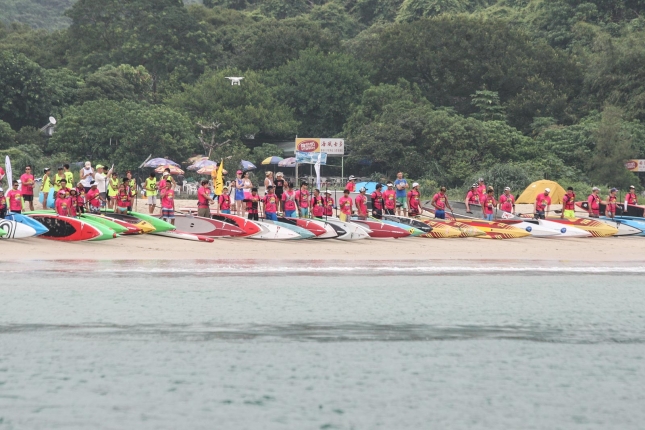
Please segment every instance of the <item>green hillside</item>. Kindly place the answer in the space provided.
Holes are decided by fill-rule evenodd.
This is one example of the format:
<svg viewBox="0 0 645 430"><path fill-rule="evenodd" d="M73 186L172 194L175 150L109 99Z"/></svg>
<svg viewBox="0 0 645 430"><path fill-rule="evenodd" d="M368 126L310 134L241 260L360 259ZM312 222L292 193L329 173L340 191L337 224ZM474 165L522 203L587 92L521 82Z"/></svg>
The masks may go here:
<svg viewBox="0 0 645 430"><path fill-rule="evenodd" d="M399 169L431 188L439 184L462 188L480 174L517 187L544 176L572 184L626 186L640 179L622 167L627 158L645 158L645 20L641 1L521 0L517 1L433 0L204 0L204 4L186 5L178 0L40 0L0 0L3 25L0 35L0 151L13 154L19 162L90 158L131 168L152 152L178 158L210 151L213 158L257 159L278 152L272 143L300 136L345 137L348 146L347 169L355 174L392 177ZM54 136L46 142L33 128L45 125L50 114L60 119ZM226 76L245 76L241 86L231 86Z"/></svg>

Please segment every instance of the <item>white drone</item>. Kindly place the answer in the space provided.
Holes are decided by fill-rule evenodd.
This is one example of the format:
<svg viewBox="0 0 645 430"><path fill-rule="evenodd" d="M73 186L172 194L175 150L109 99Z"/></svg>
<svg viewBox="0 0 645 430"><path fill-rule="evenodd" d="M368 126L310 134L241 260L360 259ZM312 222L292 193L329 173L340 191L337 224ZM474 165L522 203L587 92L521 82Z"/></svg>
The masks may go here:
<svg viewBox="0 0 645 430"><path fill-rule="evenodd" d="M227 80L228 78L231 82L231 85L237 85L239 86L241 82L244 78L245 77L226 77Z"/></svg>

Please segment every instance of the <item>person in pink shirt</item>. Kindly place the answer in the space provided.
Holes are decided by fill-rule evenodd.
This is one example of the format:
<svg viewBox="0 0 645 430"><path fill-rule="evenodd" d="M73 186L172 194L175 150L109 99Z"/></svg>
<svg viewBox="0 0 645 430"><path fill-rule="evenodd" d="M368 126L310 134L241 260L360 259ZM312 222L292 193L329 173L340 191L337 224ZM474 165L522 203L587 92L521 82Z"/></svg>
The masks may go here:
<svg viewBox="0 0 645 430"><path fill-rule="evenodd" d="M98 184L94 180L90 180L90 190L86 194L86 200L87 198L89 212L93 214L100 214L102 198L98 189Z"/></svg>
<svg viewBox="0 0 645 430"><path fill-rule="evenodd" d="M166 185L164 189L162 189L160 193L161 197L161 205L162 217L165 221L170 222L173 226L175 223L175 199L174 201L175 193L172 181L166 181Z"/></svg>
<svg viewBox="0 0 645 430"><path fill-rule="evenodd" d="M21 193L18 189L18 181L13 181L12 186L12 190L6 193L6 198L8 202L10 212L17 213L22 213L22 197Z"/></svg>
<svg viewBox="0 0 645 430"><path fill-rule="evenodd" d="M347 189L351 191L351 192L355 192L356 183L356 179L355 176L351 175L350 175L348 179L348 181L345 187L345 189Z"/></svg>
<svg viewBox="0 0 645 430"><path fill-rule="evenodd" d="M385 214L390 215L395 215L396 205L396 192L393 187L394 187L393 182L387 182L387 190L383 192L383 197L385 208Z"/></svg>
<svg viewBox="0 0 645 430"><path fill-rule="evenodd" d="M330 191L326 191L324 200L325 212L324 211L325 216L332 216L335 214L333 213L335 206L335 201Z"/></svg>
<svg viewBox="0 0 645 430"><path fill-rule="evenodd" d="M408 212L411 217L420 215L421 213L420 202L420 198L419 185L417 182L413 182L412 188L407 194L409 210Z"/></svg>
<svg viewBox="0 0 645 430"><path fill-rule="evenodd" d="M299 191L296 192L296 202L300 213L300 217L309 217L309 204L310 194L308 190L308 183L302 183Z"/></svg>
<svg viewBox="0 0 645 430"><path fill-rule="evenodd" d="M67 198L69 202L69 208L70 216L73 217L77 217L78 193L76 188L71 188L73 189L69 189Z"/></svg>
<svg viewBox="0 0 645 430"><path fill-rule="evenodd" d="M616 192L619 191L615 188L612 188L608 197L607 198L605 213L606 216L613 219L616 215L617 207L617 199Z"/></svg>
<svg viewBox="0 0 645 430"><path fill-rule="evenodd" d="M70 207L71 205L70 199L67 197L67 193L63 187L58 193L55 203L55 207L57 215L66 216L72 216Z"/></svg>
<svg viewBox="0 0 645 430"><path fill-rule="evenodd" d="M506 187L503 194L499 197L499 209L505 212L513 214L514 209L515 205L515 201L514 197L510 192L510 187Z"/></svg>
<svg viewBox="0 0 645 430"><path fill-rule="evenodd" d="M230 196L228 193L228 189L227 187L223 187L222 192L218 199L218 211L224 214L229 214L231 213L231 209Z"/></svg>
<svg viewBox="0 0 645 430"><path fill-rule="evenodd" d="M478 189L478 185L475 183L473 183L470 190L468 192L465 201L466 209L467 213L472 213L470 207L471 203L472 204L480 205L480 193Z"/></svg>
<svg viewBox="0 0 645 430"><path fill-rule="evenodd" d="M277 221L277 216L278 198L274 191L274 187L271 185L267 187L267 195L262 199L264 206L265 218L268 220Z"/></svg>
<svg viewBox="0 0 645 430"><path fill-rule="evenodd" d="M116 213L127 214L129 208L131 204L131 197L125 183L121 183L118 187L117 194L113 198L114 202L115 200L114 208L113 208ZM172 185L168 181L166 184ZM167 190L167 186L163 190ZM162 213L163 211L163 205L162 207Z"/></svg>
<svg viewBox="0 0 645 430"><path fill-rule="evenodd" d="M197 191L198 197L198 216L207 218L211 218L210 205L215 202L210 196L210 189L208 180L202 180L201 185Z"/></svg>
<svg viewBox="0 0 645 430"><path fill-rule="evenodd" d="M346 222L350 220L352 214L352 210L353 202L350 196L350 190L346 189L343 192L343 196L339 200L338 205L340 209L340 215L339 217L341 221Z"/></svg>
<svg viewBox="0 0 645 430"><path fill-rule="evenodd" d="M368 199L366 195L366 188L362 187L359 191L359 195L355 199L355 205L357 210L357 214L359 218L363 219L367 219L367 203Z"/></svg>
<svg viewBox="0 0 645 430"><path fill-rule="evenodd" d="M539 194L536 198L534 205L534 211L536 219L546 219L546 213L550 212L551 198L549 194L551 190L549 188L545 188L544 192Z"/></svg>
<svg viewBox="0 0 645 430"><path fill-rule="evenodd" d="M600 202L601 200L599 196L599 191L600 191L598 187L592 187L592 194L589 195L588 200L588 205L589 217L598 218L600 209Z"/></svg>
<svg viewBox="0 0 645 430"><path fill-rule="evenodd" d="M494 196L494 190L491 186L487 191L486 197L484 199L482 203L482 209L485 220L490 221L494 221L494 211L497 205L497 202Z"/></svg>
<svg viewBox="0 0 645 430"><path fill-rule="evenodd" d="M310 206L312 213L313 217L320 218L325 215L325 200L318 189L315 189L312 197L310 202Z"/></svg>
<svg viewBox="0 0 645 430"><path fill-rule="evenodd" d="M21 192L23 201L29 203L29 210L32 211L34 210L33 200L34 192L34 177L32 173L32 168L29 164L25 168L25 173L22 174L20 178L21 184Z"/></svg>
<svg viewBox="0 0 645 430"><path fill-rule="evenodd" d="M487 193L487 188L485 182L483 178L479 178L478 180L477 193L479 197L479 201L482 202Z"/></svg>
<svg viewBox="0 0 645 430"><path fill-rule="evenodd" d="M284 190L282 196L283 207L285 212L285 217L289 218L293 218L297 217L296 193L293 189L293 183L284 183Z"/></svg>
<svg viewBox="0 0 645 430"><path fill-rule="evenodd" d="M439 192L434 195L431 203L435 210L435 218L441 219L445 219L445 209L448 208L452 211L452 209L449 203L446 193L446 187L442 186Z"/></svg>
<svg viewBox="0 0 645 430"><path fill-rule="evenodd" d="M7 211L7 201L5 196L4 191L1 187L0 190L0 219L4 219L6 217Z"/></svg>

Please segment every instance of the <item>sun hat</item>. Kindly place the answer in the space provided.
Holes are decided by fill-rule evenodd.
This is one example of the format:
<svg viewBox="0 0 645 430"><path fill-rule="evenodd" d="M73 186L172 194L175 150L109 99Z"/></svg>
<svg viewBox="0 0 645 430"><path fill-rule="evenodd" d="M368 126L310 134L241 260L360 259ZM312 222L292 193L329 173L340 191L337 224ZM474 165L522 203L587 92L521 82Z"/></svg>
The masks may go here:
<svg viewBox="0 0 645 430"><path fill-rule="evenodd" d="M545 188L544 192L550 193L551 189L550 191L550 188Z"/></svg>
<svg viewBox="0 0 645 430"><path fill-rule="evenodd" d="M235 173L240 174L244 173L243 172L242 170L239 170Z"/></svg>
<svg viewBox="0 0 645 430"><path fill-rule="evenodd" d="M389 187L392 187L393 185L393 183L392 182L388 182L386 185Z"/></svg>
<svg viewBox="0 0 645 430"><path fill-rule="evenodd" d="M169 173L164 171L162 176L166 176L170 174Z"/></svg>
<svg viewBox="0 0 645 430"><path fill-rule="evenodd" d="M599 188L594 186L592 189L592 191L599 191L600 189Z"/></svg>
<svg viewBox="0 0 645 430"><path fill-rule="evenodd" d="M484 180L484 179L480 177L478 180L478 182L483 182Z"/></svg>
<svg viewBox="0 0 645 430"><path fill-rule="evenodd" d="M64 190L60 190L58 193L59 196L62 195L64 196L66 193L66 191Z"/></svg>
<svg viewBox="0 0 645 430"><path fill-rule="evenodd" d="M47 167L43 169L43 171L44 173L51 170L49 167Z"/></svg>
<svg viewBox="0 0 645 430"><path fill-rule="evenodd" d="M617 188L613 188L609 191L611 192L615 192L618 191Z"/></svg>
<svg viewBox="0 0 645 430"><path fill-rule="evenodd" d="M361 187L359 191L359 192L363 193L361 192L365 192L368 190L364 187Z"/></svg>
<svg viewBox="0 0 645 430"><path fill-rule="evenodd" d="M478 184L477 183L473 183L471 186L471 188L477 188Z"/></svg>
<svg viewBox="0 0 645 430"><path fill-rule="evenodd" d="M350 175L349 178L349 180L355 180L356 179L354 175Z"/></svg>
<svg viewBox="0 0 645 430"><path fill-rule="evenodd" d="M0 187L0 192L4 192L3 188Z"/></svg>
<svg viewBox="0 0 645 430"><path fill-rule="evenodd" d="M99 168L103 168L106 167L100 164L97 164L96 166L97 170Z"/></svg>
<svg viewBox="0 0 645 430"><path fill-rule="evenodd" d="M632 185L630 185L630 189L634 189L636 188Z"/></svg>
<svg viewBox="0 0 645 430"><path fill-rule="evenodd" d="M510 191L510 187L505 187L504 191L505 190L506 191Z"/></svg>
<svg viewBox="0 0 645 430"><path fill-rule="evenodd" d="M331 191L328 190L324 193L327 194L331 195L332 194Z"/></svg>
<svg viewBox="0 0 645 430"><path fill-rule="evenodd" d="M412 186L414 187L412 188L417 187L419 186L419 183L418 182L414 182Z"/></svg>

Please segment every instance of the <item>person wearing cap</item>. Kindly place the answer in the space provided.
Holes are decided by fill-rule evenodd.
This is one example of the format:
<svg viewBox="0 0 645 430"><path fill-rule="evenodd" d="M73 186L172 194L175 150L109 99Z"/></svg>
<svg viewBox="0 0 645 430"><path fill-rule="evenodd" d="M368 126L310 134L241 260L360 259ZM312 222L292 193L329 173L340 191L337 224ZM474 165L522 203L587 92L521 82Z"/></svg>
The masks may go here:
<svg viewBox="0 0 645 430"><path fill-rule="evenodd" d="M479 201L482 202L487 193L487 188L484 179L480 177L478 180L477 192L479 196Z"/></svg>
<svg viewBox="0 0 645 430"><path fill-rule="evenodd" d="M0 186L0 219L5 219L7 212L7 200L4 194L4 190Z"/></svg>
<svg viewBox="0 0 645 430"><path fill-rule="evenodd" d="M489 221L494 221L494 211L497 206L497 202L494 195L494 190L492 186L487 189L487 193L482 203L483 219Z"/></svg>
<svg viewBox="0 0 645 430"><path fill-rule="evenodd" d="M175 223L175 193L174 186L172 181L166 181L165 188L160 191L161 203L161 207L162 217L166 222L170 222L173 226Z"/></svg>
<svg viewBox="0 0 645 430"><path fill-rule="evenodd" d="M616 214L617 208L617 199L616 192L619 191L615 188L612 188L608 197L607 196L607 200L605 212L605 216L606 216L612 219L618 214Z"/></svg>
<svg viewBox="0 0 645 430"><path fill-rule="evenodd" d="M284 211L282 201L282 197L284 192L285 182L282 172L277 172L276 177L274 183L274 189L275 193L278 198L278 212L281 213Z"/></svg>
<svg viewBox="0 0 645 430"><path fill-rule="evenodd" d="M466 210L467 213L472 213L471 208L470 210L470 205L473 204L479 205L480 203L480 194L478 190L478 185L477 183L473 183L467 195L465 200Z"/></svg>
<svg viewBox="0 0 645 430"><path fill-rule="evenodd" d="M589 196L587 200L588 206L589 217L598 218L600 210L600 204L601 200L598 194L600 190L598 187L593 187L592 192Z"/></svg>
<svg viewBox="0 0 645 430"><path fill-rule="evenodd" d="M77 214L83 214L87 211L85 209L86 201L86 195L85 188L82 182L78 182L76 188L76 193L75 210Z"/></svg>
<svg viewBox="0 0 645 430"><path fill-rule="evenodd" d="M576 195L575 195L573 187L567 187L567 191L563 197L563 210L560 219L568 218L575 218L575 199Z"/></svg>
<svg viewBox="0 0 645 430"><path fill-rule="evenodd" d="M231 207L230 196L228 192L228 188L226 186L222 188L222 193L218 198L218 213L229 214L231 213Z"/></svg>
<svg viewBox="0 0 645 430"><path fill-rule="evenodd" d="M332 216L335 214L333 213L335 206L335 201L333 197L332 198L332 194L328 189L325 194L324 201L324 215L328 217Z"/></svg>
<svg viewBox="0 0 645 430"><path fill-rule="evenodd" d="M408 205L409 209L408 213L410 217L421 215L420 200L419 183L415 182L412 185L412 189L407 193Z"/></svg>
<svg viewBox="0 0 645 430"><path fill-rule="evenodd" d="M638 205L638 200L637 195L635 191L635 188L632 184L630 187L630 191L626 194L625 199L624 206L624 210L626 213L628 209L628 205Z"/></svg>
<svg viewBox="0 0 645 430"><path fill-rule="evenodd" d="M69 203L69 208L70 216L73 217L77 217L78 213L77 211L78 199L78 193L77 189L74 187L68 190L66 198L68 199Z"/></svg>
<svg viewBox="0 0 645 430"><path fill-rule="evenodd" d="M70 170L70 166L69 164L65 164L63 165L65 178L67 182L67 186L68 190L70 190L75 187L74 186L74 176L72 172Z"/></svg>
<svg viewBox="0 0 645 430"><path fill-rule="evenodd" d="M57 196L55 203L55 209L57 214L61 216L72 216L71 210L70 206L71 206L70 200L67 195L66 180L64 180L65 182L64 186L58 191Z"/></svg>
<svg viewBox="0 0 645 430"><path fill-rule="evenodd" d="M439 191L439 192L434 195L431 203L435 210L435 218L441 219L445 219L445 211L448 207L452 212L452 209L449 203L446 193L446 187L442 186Z"/></svg>
<svg viewBox="0 0 645 430"><path fill-rule="evenodd" d="M112 171L112 168L105 173L105 166L98 164L96 167L96 172L94 176L94 181L96 182L99 193L101 204L103 206L105 206L107 201L107 195L108 179L111 175ZM156 186L155 188L155 202L156 200Z"/></svg>
<svg viewBox="0 0 645 430"><path fill-rule="evenodd" d="M338 204L340 211L339 217L341 221L346 222L350 220L352 213L353 202L350 196L350 190L346 188L343 192L343 196L339 199Z"/></svg>
<svg viewBox="0 0 645 430"><path fill-rule="evenodd" d="M248 214L248 219L258 221L259 219L259 205L261 200L262 200L258 193L258 189L254 186L251 190L251 194L247 196L243 200L246 204L246 210Z"/></svg>
<svg viewBox="0 0 645 430"><path fill-rule="evenodd" d="M236 178L234 184L235 194L235 198L236 214L239 216L244 216L244 199L245 201L244 185L243 170L237 170L236 174ZM248 202L246 206L248 209Z"/></svg>
<svg viewBox="0 0 645 430"><path fill-rule="evenodd" d="M312 216L316 218L322 218L325 214L325 198L321 194L319 189L314 189L313 194L311 198L310 205Z"/></svg>
<svg viewBox="0 0 645 430"><path fill-rule="evenodd" d="M349 191L351 192L355 192L356 181L356 177L354 175L350 175L348 179L348 181L345 187L345 189L351 190Z"/></svg>
<svg viewBox="0 0 645 430"><path fill-rule="evenodd" d="M409 185L406 179L403 178L403 173L398 171L397 175L397 179L394 181L394 185L396 193L396 203L397 215L402 216L408 216L408 205L407 196Z"/></svg>
<svg viewBox="0 0 645 430"><path fill-rule="evenodd" d="M21 188L21 192L24 203L29 202L29 210L32 211L34 210L33 202L34 184L34 178L31 165L27 165L25 168L25 172L20 176Z"/></svg>
<svg viewBox="0 0 645 430"><path fill-rule="evenodd" d="M515 205L515 201L514 196L509 192L511 191L510 187L505 187L503 194L499 197L499 209L504 212L511 214L514 212Z"/></svg>
<svg viewBox="0 0 645 430"><path fill-rule="evenodd" d="M293 218L297 217L296 193L293 189L293 184L284 182L284 191L282 197L282 206L284 210L285 217L289 218Z"/></svg>
<svg viewBox="0 0 645 430"><path fill-rule="evenodd" d="M56 194L56 198L58 192L61 188L61 181L65 179L66 180L64 172L64 168L60 165L57 170L57 172L54 176L53 181L54 187L54 191Z"/></svg>
<svg viewBox="0 0 645 430"><path fill-rule="evenodd" d="M211 197L211 194L208 180L204 179L201 181L201 185L197 191L198 203L197 205L198 209L197 215L205 218L211 218L210 205L214 203L214 201Z"/></svg>
<svg viewBox="0 0 645 430"><path fill-rule="evenodd" d="M158 186L154 171L150 172L148 179L146 178L144 187L145 189L145 195L147 198L148 209L150 214L153 213L156 206L157 197L158 193Z"/></svg>
<svg viewBox="0 0 645 430"><path fill-rule="evenodd" d="M41 201L44 210L48 209L47 203L49 192L51 188L52 184L50 176L51 170L49 167L43 169L42 185L41 192L41 196L39 200Z"/></svg>
<svg viewBox="0 0 645 430"><path fill-rule="evenodd" d="M88 203L89 212L93 214L99 214L101 209L103 197L102 198L98 189L98 183L93 180L90 183L90 190L86 194L87 203Z"/></svg>
<svg viewBox="0 0 645 430"><path fill-rule="evenodd" d="M537 195L534 205L534 213L535 213L534 217L537 219L546 219L546 213L550 212L551 199L550 194L550 188L545 188L544 192Z"/></svg>
<svg viewBox="0 0 645 430"><path fill-rule="evenodd" d="M385 210L385 214L390 215L395 215L396 205L396 192L394 189L394 184L391 182L387 182L387 189L383 193L384 206Z"/></svg>
<svg viewBox="0 0 645 430"><path fill-rule="evenodd" d="M107 196L108 206L109 208L114 209L116 208L116 198L119 191L119 181L117 172L112 172L108 182Z"/></svg>
<svg viewBox="0 0 645 430"><path fill-rule="evenodd" d="M9 207L9 211L15 213L22 213L22 196L21 192L18 188L19 184L15 179L12 183L12 189L6 193L6 198L8 202Z"/></svg>
<svg viewBox="0 0 645 430"><path fill-rule="evenodd" d="M267 188L267 192L266 196L262 199L264 210L265 218L273 221L277 221L277 216L278 200L275 194L273 185L269 185Z"/></svg>
<svg viewBox="0 0 645 430"><path fill-rule="evenodd" d="M383 199L383 195L381 191L382 187L382 184L378 183L375 188L375 190L370 196L372 204L372 216L378 219L381 219L383 214L384 203Z"/></svg>
<svg viewBox="0 0 645 430"><path fill-rule="evenodd" d="M81 168L79 173L80 181L85 189L86 194L90 190L91 182L94 178L95 173L90 161L86 161L83 168Z"/></svg>
<svg viewBox="0 0 645 430"><path fill-rule="evenodd" d="M305 182L303 182L300 187L300 190L296 191L296 203L301 217L309 217L309 206L310 194L308 190L308 184Z"/></svg>
<svg viewBox="0 0 645 430"><path fill-rule="evenodd" d="M358 194L355 199L355 204L357 212L357 216L361 219L367 219L367 200L366 191L367 191L365 187L361 187Z"/></svg>

